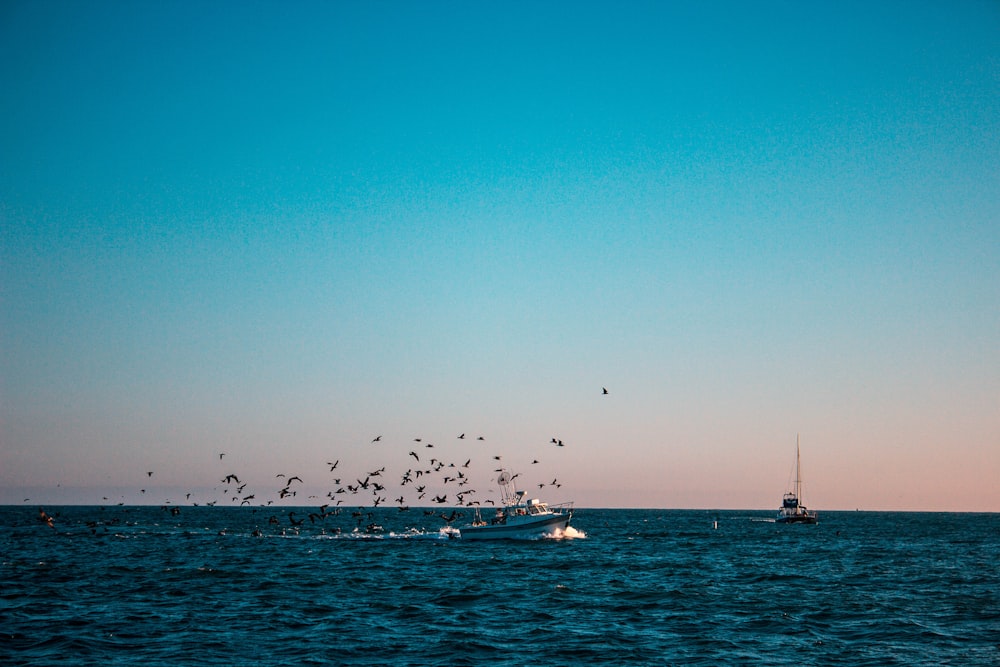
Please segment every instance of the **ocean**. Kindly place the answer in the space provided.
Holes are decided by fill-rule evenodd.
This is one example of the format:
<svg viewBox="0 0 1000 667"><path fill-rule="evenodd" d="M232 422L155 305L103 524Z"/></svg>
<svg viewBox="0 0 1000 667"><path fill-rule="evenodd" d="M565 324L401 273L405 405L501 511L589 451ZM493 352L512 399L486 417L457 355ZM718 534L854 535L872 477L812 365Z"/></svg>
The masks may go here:
<svg viewBox="0 0 1000 667"><path fill-rule="evenodd" d="M818 526L774 524L772 511L711 511L578 509L566 537L525 542L466 542L449 538L438 510L371 509L318 518L316 508L85 506L46 507L54 526L39 521L38 506L0 507L0 664L5 665L694 665L1000 665L1000 514L821 512ZM380 524L383 532L365 533L369 524Z"/></svg>

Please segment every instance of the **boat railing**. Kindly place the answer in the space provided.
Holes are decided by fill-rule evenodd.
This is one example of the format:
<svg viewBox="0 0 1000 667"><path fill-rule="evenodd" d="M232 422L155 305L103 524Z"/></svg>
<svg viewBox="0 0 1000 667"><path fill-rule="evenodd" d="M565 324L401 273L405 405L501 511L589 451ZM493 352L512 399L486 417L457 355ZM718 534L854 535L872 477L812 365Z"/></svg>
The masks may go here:
<svg viewBox="0 0 1000 667"><path fill-rule="evenodd" d="M553 504L548 505L550 510L562 510L573 511L573 501L566 502Z"/></svg>

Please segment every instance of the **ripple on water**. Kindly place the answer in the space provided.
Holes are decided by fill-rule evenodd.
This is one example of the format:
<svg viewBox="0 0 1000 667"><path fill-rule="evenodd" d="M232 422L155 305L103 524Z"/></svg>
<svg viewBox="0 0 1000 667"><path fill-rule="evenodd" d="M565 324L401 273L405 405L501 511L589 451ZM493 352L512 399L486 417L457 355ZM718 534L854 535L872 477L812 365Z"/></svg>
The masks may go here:
<svg viewBox="0 0 1000 667"><path fill-rule="evenodd" d="M393 665L766 664L1000 664L995 630L1000 616L1000 575L993 564L1000 547L1000 522L994 515L974 516L975 532L951 516L826 513L820 525L796 531L764 521L771 514L580 509L574 519L580 537L524 543L465 543L442 536L439 526L412 527L390 511L376 520L387 528L384 535L353 534L349 516L340 535L302 528L297 535L268 533L258 516L240 510L196 508L167 523L157 508L130 508L126 511L60 507L59 530L41 533L23 508L3 508L9 529L0 536L0 598L4 605L0 664L298 664ZM254 538L255 525L266 534Z"/></svg>

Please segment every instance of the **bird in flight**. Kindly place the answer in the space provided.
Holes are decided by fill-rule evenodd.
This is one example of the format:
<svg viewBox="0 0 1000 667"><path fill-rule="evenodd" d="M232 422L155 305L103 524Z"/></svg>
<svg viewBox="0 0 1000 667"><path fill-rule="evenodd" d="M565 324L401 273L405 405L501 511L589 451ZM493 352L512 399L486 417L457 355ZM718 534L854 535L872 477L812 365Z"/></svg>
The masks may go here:
<svg viewBox="0 0 1000 667"><path fill-rule="evenodd" d="M375 442L379 442L383 436L379 435L372 440L373 444Z"/></svg>
<svg viewBox="0 0 1000 667"><path fill-rule="evenodd" d="M602 393L603 395L607 395L609 393L607 388L603 387L602 388Z"/></svg>

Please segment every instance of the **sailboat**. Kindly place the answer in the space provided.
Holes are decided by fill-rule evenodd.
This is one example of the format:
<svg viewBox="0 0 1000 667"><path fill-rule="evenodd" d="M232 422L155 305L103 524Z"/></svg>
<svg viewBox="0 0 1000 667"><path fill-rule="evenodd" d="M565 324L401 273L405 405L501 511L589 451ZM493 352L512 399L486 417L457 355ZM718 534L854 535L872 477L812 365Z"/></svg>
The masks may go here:
<svg viewBox="0 0 1000 667"><path fill-rule="evenodd" d="M785 493L782 499L782 504L775 519L776 523L793 523L814 524L818 523L818 513L814 510L808 510L801 502L801 481L800 462L799 439L797 434L796 445L796 459L794 489Z"/></svg>

